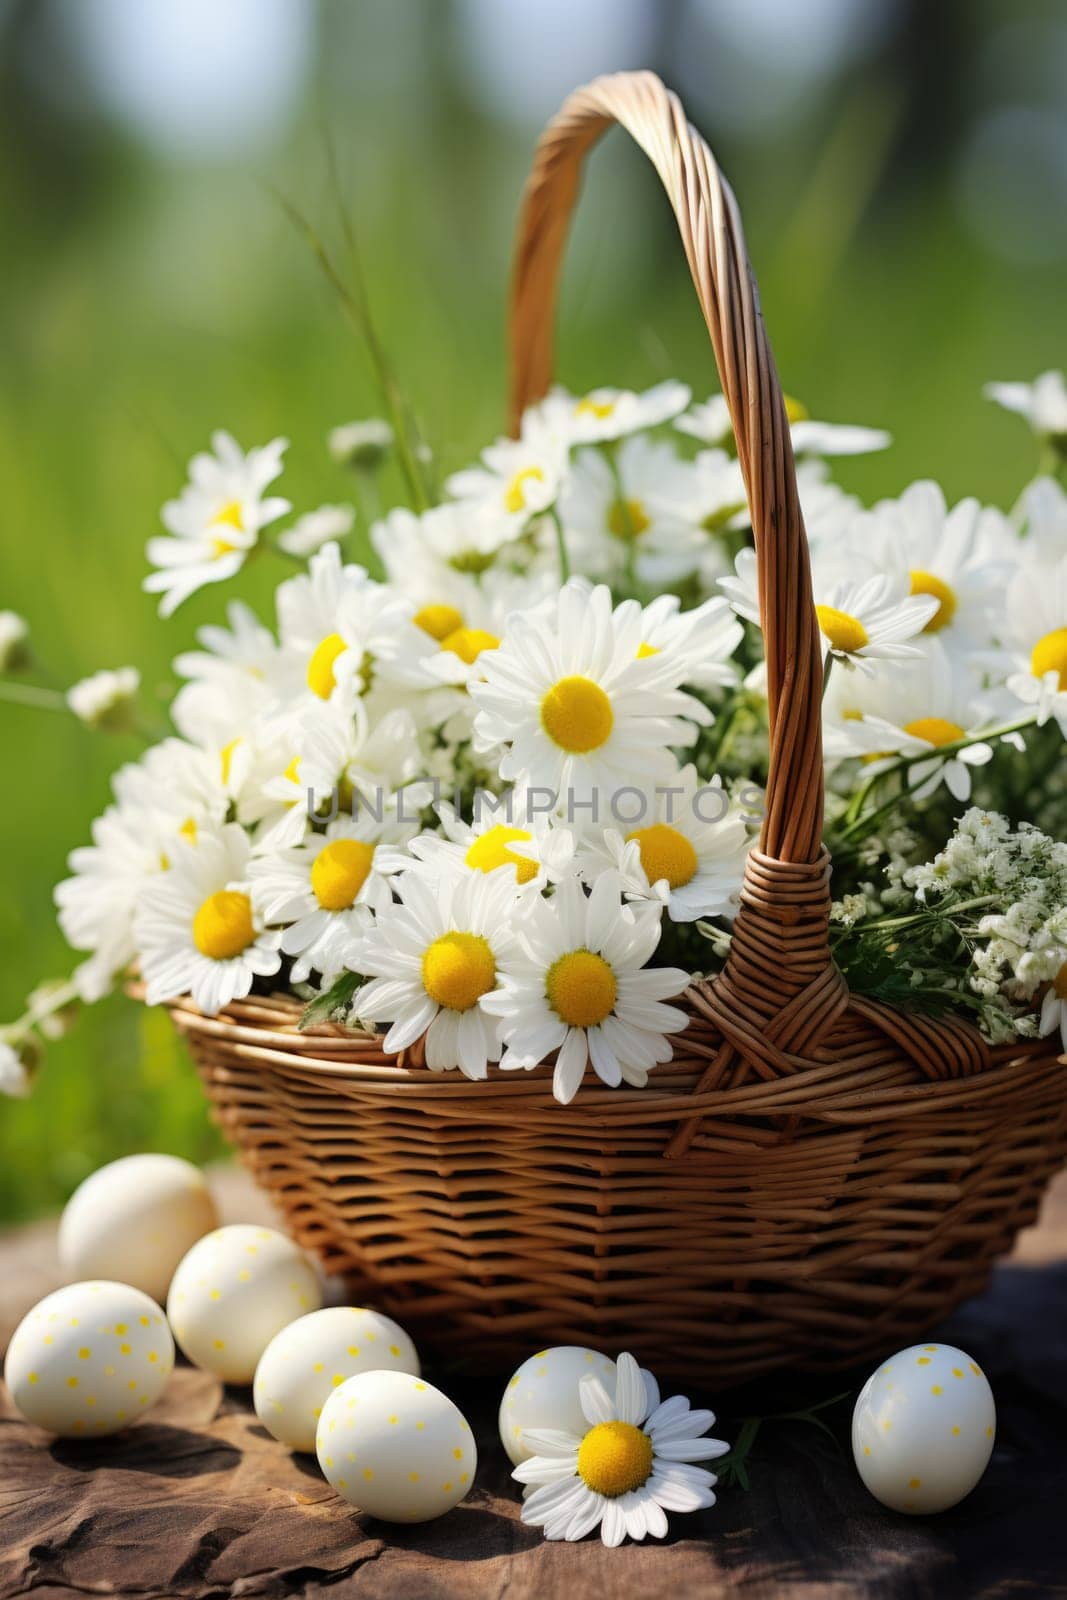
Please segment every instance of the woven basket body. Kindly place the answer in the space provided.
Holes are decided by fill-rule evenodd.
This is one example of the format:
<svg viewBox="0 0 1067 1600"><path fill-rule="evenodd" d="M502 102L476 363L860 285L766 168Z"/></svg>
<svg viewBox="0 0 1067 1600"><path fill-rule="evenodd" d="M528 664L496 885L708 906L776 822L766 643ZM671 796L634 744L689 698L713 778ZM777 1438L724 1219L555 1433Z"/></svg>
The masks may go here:
<svg viewBox="0 0 1067 1600"><path fill-rule="evenodd" d="M654 163L673 207L730 410L749 496L759 570L770 718L770 762L762 837L750 857L726 970L686 992L690 1024L644 1090L604 1089L591 1077L567 1108L552 1100L550 1069L491 1075L484 1084L426 1071L418 1050L387 1058L375 1038L328 1027L300 1035L295 1000L252 998L209 1020L181 1001L174 1006L222 1128L278 1203L296 1237L408 1328L420 1345L488 1370L552 1342L634 1349L652 1369L724 1386L786 1364L819 1368L847 1364L917 1338L984 1283L991 1261L1033 1217L1046 1181L1067 1159L1067 1074L1051 1043L992 1051L966 1022L910 1016L850 994L828 951L829 867L822 840L821 665L804 536L785 411L732 194L677 101L650 73L605 77L573 95L542 137L524 200L512 306L512 422L548 388L557 272L584 153L613 121L624 125Z"/></svg>

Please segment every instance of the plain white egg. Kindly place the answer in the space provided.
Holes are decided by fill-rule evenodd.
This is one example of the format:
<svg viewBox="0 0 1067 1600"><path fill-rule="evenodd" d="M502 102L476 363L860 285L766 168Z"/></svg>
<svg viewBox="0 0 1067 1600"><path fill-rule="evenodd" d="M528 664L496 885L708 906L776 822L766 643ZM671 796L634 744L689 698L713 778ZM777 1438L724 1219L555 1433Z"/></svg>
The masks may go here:
<svg viewBox="0 0 1067 1600"><path fill-rule="evenodd" d="M57 1245L64 1273L71 1279L97 1278L129 1283L162 1304L177 1264L196 1241L218 1225L216 1209L202 1172L190 1162L165 1154L145 1153L119 1159L95 1171L76 1189L63 1211Z"/></svg>
<svg viewBox="0 0 1067 1600"><path fill-rule="evenodd" d="M371 1309L333 1306L296 1319L274 1336L261 1357L255 1373L253 1396L257 1417L274 1437L295 1451L314 1451L318 1421L329 1394L352 1376L372 1370L396 1370L418 1377L421 1369L415 1347L406 1332L390 1318Z"/></svg>
<svg viewBox="0 0 1067 1600"><path fill-rule="evenodd" d="M197 1242L178 1265L173 1277L166 1309L178 1345L192 1363L230 1383L250 1383L262 1354L277 1332L303 1314L320 1308L322 1295L318 1277L305 1256L291 1240L275 1230L244 1224L221 1227Z"/></svg>
<svg viewBox="0 0 1067 1600"><path fill-rule="evenodd" d="M477 1467L477 1451L469 1425L455 1404L434 1386L408 1373L372 1370L349 1379L329 1395L318 1423L316 1446L319 1463L331 1486L345 1499L371 1515L388 1521L410 1523L432 1520L450 1510L469 1492Z"/></svg>
<svg viewBox="0 0 1067 1600"><path fill-rule="evenodd" d="M920 1514L936 1513L956 1505L976 1486L988 1465L995 1438L996 1413L991 1387L980 1368L965 1352L946 1344L915 1345L895 1354L871 1375L858 1397L852 1421L852 1445L857 1468L868 1490L892 1510Z"/></svg>
<svg viewBox="0 0 1067 1600"><path fill-rule="evenodd" d="M162 1309L144 1293L126 1284L108 1281L86 1281L63 1287L41 1300L18 1325L8 1349L3 1373L14 1403L23 1416L50 1432L67 1437L100 1436L116 1432L146 1412L160 1397L174 1364L174 1344Z"/></svg>
<svg viewBox="0 0 1067 1600"><path fill-rule="evenodd" d="M540 1351L522 1364L508 1382L499 1408L498 1423L501 1441L513 1465L517 1465L537 1452L522 1442L522 1432L528 1428L562 1430L581 1437L590 1426L582 1410L579 1395L579 1381L585 1373L596 1373L613 1394L615 1381L615 1363L602 1353L584 1347L562 1346Z"/></svg>

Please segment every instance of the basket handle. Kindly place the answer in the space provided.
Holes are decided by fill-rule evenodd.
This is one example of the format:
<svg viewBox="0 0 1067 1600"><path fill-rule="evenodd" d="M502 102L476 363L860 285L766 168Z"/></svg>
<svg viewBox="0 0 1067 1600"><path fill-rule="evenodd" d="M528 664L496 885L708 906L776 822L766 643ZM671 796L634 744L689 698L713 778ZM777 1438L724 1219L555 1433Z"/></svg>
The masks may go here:
<svg viewBox="0 0 1067 1600"><path fill-rule="evenodd" d="M784 863L815 863L820 856L823 813L821 730L822 669L806 542L784 401L764 325L736 202L706 143L689 123L677 97L652 72L625 72L601 77L571 95L540 137L521 207L510 313L510 425L517 434L523 410L546 394L552 375L554 315L560 262L584 155L614 121L626 129L655 166L674 210L731 416L750 506L759 577L760 609L765 646L770 734L769 773L760 848L762 855Z"/></svg>

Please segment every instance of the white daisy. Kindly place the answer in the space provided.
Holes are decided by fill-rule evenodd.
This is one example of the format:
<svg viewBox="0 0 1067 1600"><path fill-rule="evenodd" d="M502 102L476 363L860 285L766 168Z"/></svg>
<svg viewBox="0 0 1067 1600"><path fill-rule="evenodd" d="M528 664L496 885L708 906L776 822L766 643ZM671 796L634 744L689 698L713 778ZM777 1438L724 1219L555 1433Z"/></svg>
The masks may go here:
<svg viewBox="0 0 1067 1600"><path fill-rule="evenodd" d="M1067 492L1057 480L1048 476L1041 476L1032 481L1022 493L1016 512L1025 534L1021 552L1026 560L1042 559L1054 562L1067 550Z"/></svg>
<svg viewBox="0 0 1067 1600"><path fill-rule="evenodd" d="M344 698L365 691L373 684L398 689L425 687L429 681L424 663L431 646L424 632L414 625L409 605L357 565L343 564L339 547L331 541L310 559L308 572L285 581L277 591L279 628L285 660L287 709L298 716L304 707L298 696L303 689L324 702L339 689Z"/></svg>
<svg viewBox="0 0 1067 1600"><path fill-rule="evenodd" d="M592 885L606 869L617 870L626 900L651 900L663 904L672 921L689 922L712 916L734 917L751 837L739 810L715 775L704 784L691 764L678 772L672 782L651 793L626 795L627 822L606 826L599 835L589 834L580 846L575 864L586 882ZM617 797L618 809L623 811L623 796Z"/></svg>
<svg viewBox="0 0 1067 1600"><path fill-rule="evenodd" d="M723 493L707 469L679 458L668 442L637 435L623 440L611 462L600 449L579 450L560 498L559 509L568 556L576 569L593 578L616 579L631 571L641 581L652 585L674 583L692 574L698 568L709 540L705 521L722 513L715 497ZM739 469L736 462L726 468L731 479L729 512L734 516L738 509ZM747 502L740 486L740 509L746 510Z"/></svg>
<svg viewBox="0 0 1067 1600"><path fill-rule="evenodd" d="M677 595L663 594L655 598L643 611L639 657L664 656L677 667L678 681L703 689L730 687L737 682L738 670L732 658L743 637L743 629L724 596L715 596L699 606L683 611Z"/></svg>
<svg viewBox="0 0 1067 1600"><path fill-rule="evenodd" d="M1059 1029L1064 1051L1067 1052L1067 962L1066 960L1046 991L1042 1001L1039 1025L1039 1033L1041 1037L1046 1037Z"/></svg>
<svg viewBox="0 0 1067 1600"><path fill-rule="evenodd" d="M91 824L92 843L72 850L68 863L72 876L57 884L54 894L60 928L73 949L92 953L74 974L81 997L91 1003L109 992L117 975L129 965L135 954L132 927L134 905L146 879L164 870L161 846L150 820L140 808L111 806Z"/></svg>
<svg viewBox="0 0 1067 1600"><path fill-rule="evenodd" d="M157 878L141 897L134 920L134 934L149 1006L189 994L202 1012L212 1016L233 1000L246 997L256 977L272 976L281 965L276 936L264 932L254 909L247 880L250 841L238 824L227 824L212 832L202 831L195 845L181 844L175 848L169 870Z"/></svg>
<svg viewBox="0 0 1067 1600"><path fill-rule="evenodd" d="M400 876L396 886L402 902L383 906L349 965L369 980L354 997L351 1011L361 1021L392 1023L382 1043L388 1053L400 1052L425 1034L425 1065L436 1072L458 1068L470 1079L485 1079L488 1063L500 1060L499 1022L487 1005L516 958L525 897L510 871L439 878L415 866Z"/></svg>
<svg viewBox="0 0 1067 1600"><path fill-rule="evenodd" d="M390 901L389 878L411 865L411 858L401 846L413 835L416 825L399 823L389 814L380 821L366 810L331 820L324 833L313 834L298 846L252 859L248 870L253 904L265 925L284 925L279 945L284 954L296 957L290 974L294 982L304 982L314 970L327 982L341 972L371 920L370 913Z"/></svg>
<svg viewBox="0 0 1067 1600"><path fill-rule="evenodd" d="M922 801L944 783L953 797L961 802L970 798L973 768L989 763L994 751L981 734L990 721L987 709L977 694L975 678L950 658L935 639L915 661L907 661L868 680L848 680L832 685L827 708L827 754L862 754L872 775L901 758L929 757L910 767L908 781L911 798ZM944 757L937 752L966 740L965 747Z"/></svg>
<svg viewBox="0 0 1067 1600"><path fill-rule="evenodd" d="M354 507L345 504L333 505L327 504L300 516L292 525L278 536L278 546L290 554L301 558L311 556L328 542L342 539L351 532L355 518Z"/></svg>
<svg viewBox="0 0 1067 1600"><path fill-rule="evenodd" d="M982 394L1004 408L1023 417L1037 436L1050 441L1062 450L1067 446L1067 387L1062 371L1050 370L1038 376L1032 384L1017 382L992 382L985 385Z"/></svg>
<svg viewBox="0 0 1067 1600"><path fill-rule="evenodd" d="M509 555L517 548L513 542L523 532L514 515L488 501L446 502L419 515L399 506L371 528L371 540L390 581L403 594L413 599L416 608L449 604L463 611L463 594L468 594L471 581L491 568L503 551ZM442 636L432 614L418 624L437 638Z"/></svg>
<svg viewBox="0 0 1067 1600"><path fill-rule="evenodd" d="M1001 642L1010 653L1013 669L1007 678L1007 688L1019 705L1033 710L1039 727L1054 717L1067 740L1067 552L1055 558L1045 544L1036 545L1030 550L1026 542L1022 547L1023 561L1009 583L999 631Z"/></svg>
<svg viewBox="0 0 1067 1600"><path fill-rule="evenodd" d="M862 454L885 449L892 442L889 434L879 429L814 421L800 402L787 395L785 403L794 452L798 456L806 455L823 457ZM694 406L675 423L679 430L707 444L718 445L733 441L733 429L727 402L724 395L714 395L706 402Z"/></svg>
<svg viewBox="0 0 1067 1600"><path fill-rule="evenodd" d="M608 870L598 877L588 897L576 877L563 878L550 901L534 901L522 937L523 951L512 973L504 976L500 990L485 999L485 1008L500 1017L506 1050L500 1064L506 1069L530 1069L557 1051L553 1082L554 1097L565 1105L575 1097L590 1060L599 1079L611 1088L624 1082L642 1088L652 1067L671 1058L673 1050L667 1036L686 1027L686 1012L662 1002L683 992L690 979L681 969L647 966L660 940L661 907L658 903L625 905L618 873Z"/></svg>
<svg viewBox="0 0 1067 1600"><path fill-rule="evenodd" d="M147 558L157 569L142 582L146 592L161 593L160 616L168 616L188 597L205 584L229 578L239 570L263 528L291 509L287 499L265 496L265 490L280 473L287 440L279 439L245 454L227 432L219 431L212 438L214 454L200 453L190 462L190 480L177 500L165 503L160 516L171 537L153 537L147 543Z"/></svg>
<svg viewBox="0 0 1067 1600"><path fill-rule="evenodd" d="M461 874L477 873L488 874L508 865L513 868L517 884L541 887L556 881L571 868L576 842L571 830L555 825L525 790L515 788L498 797L479 790L475 795L472 821L467 824L448 801L435 806L442 832L424 832L411 840L410 852L434 871Z"/></svg>
<svg viewBox="0 0 1067 1600"><path fill-rule="evenodd" d="M72 712L89 727L110 731L130 731L134 721L134 704L140 684L140 674L135 667L125 667L115 670L101 670L72 686L66 693L67 702Z"/></svg>
<svg viewBox="0 0 1067 1600"><path fill-rule="evenodd" d="M1002 609L1004 588L1017 555L1018 541L1002 512L972 499L964 499L949 512L942 489L932 481L914 482L898 499L882 501L856 519L848 533L853 546L867 550L887 575L902 578L911 594L931 596L939 603L922 631L938 635L946 647L988 652L996 614Z"/></svg>
<svg viewBox="0 0 1067 1600"><path fill-rule="evenodd" d="M579 580L563 586L552 616L512 616L501 646L482 657L483 679L468 686L477 707L474 725L475 749L486 750L507 746L499 767L501 778L552 792L571 821L576 807L591 808L589 821L610 792L639 769L646 779L674 768L669 746L693 743L697 724L712 721L708 708L678 689L682 668L664 655L641 655L643 613L638 603L628 600L612 611L610 591L601 585L590 592Z"/></svg>
<svg viewBox="0 0 1067 1600"><path fill-rule="evenodd" d="M873 659L903 660L921 655L920 647L908 642L921 633L940 605L938 598L928 595L908 596L903 583L879 572L860 578L840 577L841 557L823 561L813 557L812 576L816 614L826 650L832 656L869 673ZM760 623L756 552L746 548L735 559L735 575L719 581L738 614L753 622ZM848 558L848 566L862 565Z"/></svg>
<svg viewBox="0 0 1067 1600"><path fill-rule="evenodd" d="M528 410L524 418L524 426L554 434L568 445L610 442L658 426L678 416L690 402L691 392L686 385L674 380L667 380L642 393L602 386L579 398L560 388L554 388L544 400Z"/></svg>
<svg viewBox="0 0 1067 1600"><path fill-rule="evenodd" d="M173 669L188 681L179 689L171 705L171 718L185 738L201 745L215 744L219 749L241 737L268 708L275 696L274 680L279 649L272 634L243 602L234 601L227 607L228 628L212 624L199 629L196 635L202 649L178 654Z"/></svg>
<svg viewBox="0 0 1067 1600"><path fill-rule="evenodd" d="M482 452L482 465L457 472L447 480L446 489L453 499L464 503L463 515L470 515L473 506L489 514L491 527L503 515L510 530L510 537L515 538L532 516L551 507L556 500L566 463L566 446L537 412L524 417L519 439L499 439Z"/></svg>
<svg viewBox="0 0 1067 1600"><path fill-rule="evenodd" d="M10 673L20 670L29 664L30 655L28 644L30 630L27 621L12 610L0 610L0 673Z"/></svg>
<svg viewBox="0 0 1067 1600"><path fill-rule="evenodd" d="M522 1506L522 1522L543 1528L546 1539L578 1540L599 1526L605 1546L618 1546L624 1538L665 1537L668 1528L666 1512L690 1512L715 1505L715 1474L692 1463L720 1458L731 1448L725 1441L705 1437L716 1419L712 1411L692 1409L684 1396L674 1396L653 1406L634 1356L622 1352L617 1361L613 1395L596 1374L583 1374L579 1384L581 1406L590 1428L580 1437L557 1430L524 1430L523 1440L538 1452L512 1470L515 1480L535 1487Z"/></svg>

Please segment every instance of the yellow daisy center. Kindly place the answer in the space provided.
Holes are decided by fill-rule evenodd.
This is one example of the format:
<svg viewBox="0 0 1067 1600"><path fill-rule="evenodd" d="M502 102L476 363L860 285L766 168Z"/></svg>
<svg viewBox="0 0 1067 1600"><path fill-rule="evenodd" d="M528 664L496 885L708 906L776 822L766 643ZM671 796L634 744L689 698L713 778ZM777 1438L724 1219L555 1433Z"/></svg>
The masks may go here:
<svg viewBox="0 0 1067 1600"><path fill-rule="evenodd" d="M459 626L441 640L443 650L452 652L468 665L472 665L483 651L496 649L500 643L499 638L485 630L463 626Z"/></svg>
<svg viewBox="0 0 1067 1600"><path fill-rule="evenodd" d="M617 982L612 968L602 956L586 949L579 949L567 953L557 959L549 969L546 979L546 996L554 1011L569 1027L587 1028L600 1024L614 1008L617 992Z"/></svg>
<svg viewBox="0 0 1067 1600"><path fill-rule="evenodd" d="M185 819L178 830L181 835L192 844L196 844L198 836L198 827L195 819L191 816Z"/></svg>
<svg viewBox="0 0 1067 1600"><path fill-rule="evenodd" d="M1059 970L1053 982L1053 989L1058 998L1067 1002L1067 962Z"/></svg>
<svg viewBox="0 0 1067 1600"><path fill-rule="evenodd" d="M212 559L219 559L224 556L235 551L239 547L228 540L217 537L212 540Z"/></svg>
<svg viewBox="0 0 1067 1600"><path fill-rule="evenodd" d="M857 652L869 642L869 635L860 620L848 613L833 607L821 605L815 608L820 628L832 648L845 653Z"/></svg>
<svg viewBox="0 0 1067 1600"><path fill-rule="evenodd" d="M660 648L643 641L639 646L636 655L636 659L646 659L660 653Z"/></svg>
<svg viewBox="0 0 1067 1600"><path fill-rule="evenodd" d="M228 526L238 531L244 531L240 501L233 500L224 504L211 520L209 526L215 527L222 526Z"/></svg>
<svg viewBox="0 0 1067 1600"><path fill-rule="evenodd" d="M619 499L614 501L609 510L607 521L608 529L613 536L621 540L629 540L637 537L646 531L651 524L651 520L642 501L635 498Z"/></svg>
<svg viewBox="0 0 1067 1600"><path fill-rule="evenodd" d="M352 906L372 868L375 846L356 839L342 838L329 843L317 856L311 867L311 885L320 907L328 911L341 911Z"/></svg>
<svg viewBox="0 0 1067 1600"><path fill-rule="evenodd" d="M627 835L627 840L637 840L642 866L651 884L666 879L671 889L676 889L690 883L698 868L697 854L691 841L677 829L665 823L656 823L647 827L634 830Z"/></svg>
<svg viewBox="0 0 1067 1600"><path fill-rule="evenodd" d="M1031 660L1032 672L1036 677L1041 678L1050 671L1056 671L1059 676L1059 689L1067 692L1067 627L1061 627L1043 636L1034 647Z"/></svg>
<svg viewBox="0 0 1067 1600"><path fill-rule="evenodd" d="M913 569L910 574L910 591L912 596L926 595L935 598L939 601L939 607L924 627L923 632L936 633L951 623L956 612L958 601L954 590L936 575L921 569Z"/></svg>
<svg viewBox="0 0 1067 1600"><path fill-rule="evenodd" d="M468 1011L485 994L494 988L496 981L495 959L487 940L480 935L456 931L443 934L427 948L422 957L422 978L426 993L439 1005L458 1012Z"/></svg>
<svg viewBox="0 0 1067 1600"><path fill-rule="evenodd" d="M615 401L596 401L589 396L579 401L575 409L575 415L589 415L601 420L605 420L612 415L615 408Z"/></svg>
<svg viewBox="0 0 1067 1600"><path fill-rule="evenodd" d="M938 747L953 743L964 737L965 730L954 722L938 717L926 717L904 724L904 731L910 735Z"/></svg>
<svg viewBox="0 0 1067 1600"><path fill-rule="evenodd" d="M577 1464L578 1474L592 1491L610 1498L615 1498L641 1487L651 1475L653 1460L652 1440L639 1428L629 1423L616 1420L597 1424L584 1437L579 1448Z"/></svg>
<svg viewBox="0 0 1067 1600"><path fill-rule="evenodd" d="M236 737L223 746L220 752L221 779L224 786L229 784L233 756L240 742L240 737Z"/></svg>
<svg viewBox="0 0 1067 1600"><path fill-rule="evenodd" d="M609 697L600 686L584 676L569 676L558 681L544 696L541 706L541 724L548 736L560 748L570 753L581 754L598 748L606 742L613 729L614 715Z"/></svg>
<svg viewBox="0 0 1067 1600"><path fill-rule="evenodd" d="M286 779L293 783L299 782L299 772L300 760L299 756L294 756L290 761L284 770L282 776Z"/></svg>
<svg viewBox="0 0 1067 1600"><path fill-rule="evenodd" d="M502 824L498 824L489 829L471 844L465 855L465 862L471 869L487 873L505 865L514 865L519 884L527 883L536 876L537 866L535 861L510 849L510 845L516 841L529 842L533 837L529 831Z"/></svg>
<svg viewBox="0 0 1067 1600"><path fill-rule="evenodd" d="M518 471L509 482L505 491L504 502L506 510L511 513L518 513L526 509L526 501L527 485L533 482L544 482L544 473L539 466L529 466Z"/></svg>
<svg viewBox="0 0 1067 1600"><path fill-rule="evenodd" d="M792 425L798 422L809 420L810 414L807 407L800 401L790 395L783 395L785 410L788 422Z"/></svg>
<svg viewBox="0 0 1067 1600"><path fill-rule="evenodd" d="M338 658L347 647L342 637L336 632L324 638L314 650L308 662L306 680L309 688L321 699L327 700L336 685L335 664Z"/></svg>
<svg viewBox="0 0 1067 1600"><path fill-rule="evenodd" d="M193 940L199 952L210 959L222 961L235 958L255 939L250 899L243 891L221 890L210 895L202 902L193 919Z"/></svg>
<svg viewBox="0 0 1067 1600"><path fill-rule="evenodd" d="M462 614L456 607L446 603L429 603L421 608L415 615L413 620L418 627L437 641L442 641L457 630L463 627L464 621Z"/></svg>

